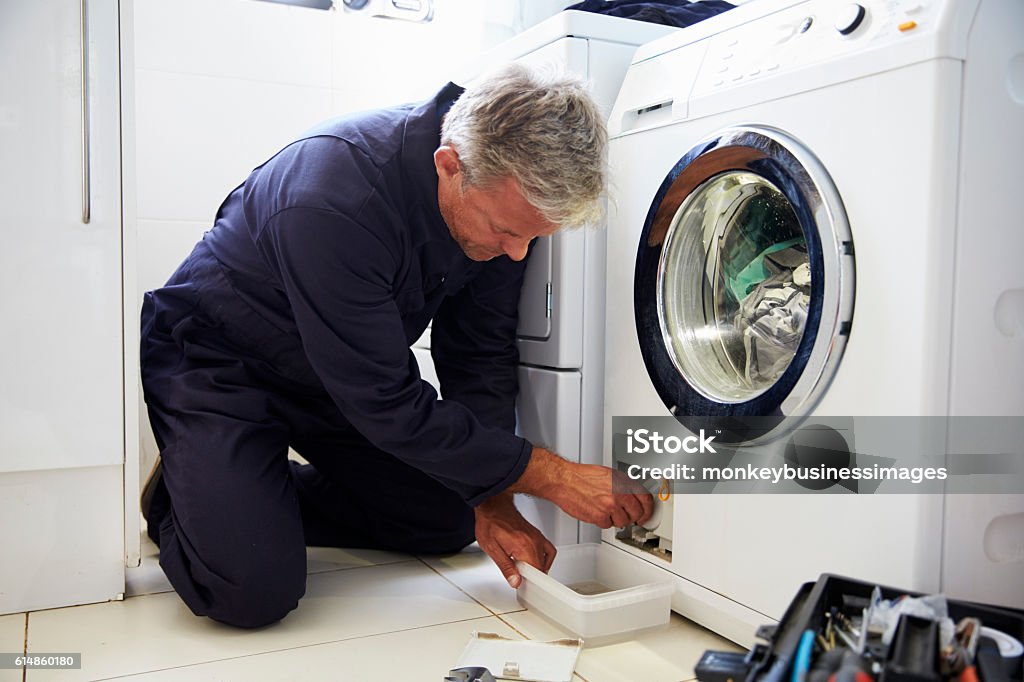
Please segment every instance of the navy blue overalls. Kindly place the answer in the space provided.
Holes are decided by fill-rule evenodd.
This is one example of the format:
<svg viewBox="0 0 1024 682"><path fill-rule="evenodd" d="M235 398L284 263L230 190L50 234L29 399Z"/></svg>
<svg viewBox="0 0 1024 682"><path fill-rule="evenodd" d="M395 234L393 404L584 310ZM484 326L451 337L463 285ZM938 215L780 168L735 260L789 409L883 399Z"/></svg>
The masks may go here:
<svg viewBox="0 0 1024 682"><path fill-rule="evenodd" d="M358 547L429 553L455 551L474 541L472 507L516 482L529 460L531 444L514 435L517 355L515 336L518 299L525 265L503 257L484 263L471 262L452 239L439 211L433 153L439 145L440 118L462 91L450 84L428 102L333 119L290 145L256 170L222 203L214 225L163 288L146 294L142 314L142 378L150 419L162 454L163 478L150 509L150 536L160 545L160 563L174 588L194 613L239 626L257 627L281 619L305 592L305 545ZM445 401L420 376L410 347L433 317L432 350ZM301 466L286 459L289 445L311 463Z"/></svg>

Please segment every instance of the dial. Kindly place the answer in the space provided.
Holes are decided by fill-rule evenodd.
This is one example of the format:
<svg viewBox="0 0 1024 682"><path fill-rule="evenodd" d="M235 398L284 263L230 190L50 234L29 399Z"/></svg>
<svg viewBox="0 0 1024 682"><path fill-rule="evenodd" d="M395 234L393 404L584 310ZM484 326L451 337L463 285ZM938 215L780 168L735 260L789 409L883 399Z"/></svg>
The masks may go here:
<svg viewBox="0 0 1024 682"><path fill-rule="evenodd" d="M836 30L843 35L848 35L854 32L862 23L866 15L866 9L861 5L856 3L852 3L840 10L835 25Z"/></svg>

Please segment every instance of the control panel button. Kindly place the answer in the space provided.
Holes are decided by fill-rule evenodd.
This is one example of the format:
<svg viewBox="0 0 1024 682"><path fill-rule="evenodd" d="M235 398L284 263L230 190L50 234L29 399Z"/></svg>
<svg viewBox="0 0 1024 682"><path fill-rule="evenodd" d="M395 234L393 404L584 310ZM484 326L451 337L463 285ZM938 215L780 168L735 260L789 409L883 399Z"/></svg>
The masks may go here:
<svg viewBox="0 0 1024 682"><path fill-rule="evenodd" d="M848 35L854 32L862 23L866 14L865 8L861 5L856 3L852 3L840 10L835 26L836 30L843 35Z"/></svg>

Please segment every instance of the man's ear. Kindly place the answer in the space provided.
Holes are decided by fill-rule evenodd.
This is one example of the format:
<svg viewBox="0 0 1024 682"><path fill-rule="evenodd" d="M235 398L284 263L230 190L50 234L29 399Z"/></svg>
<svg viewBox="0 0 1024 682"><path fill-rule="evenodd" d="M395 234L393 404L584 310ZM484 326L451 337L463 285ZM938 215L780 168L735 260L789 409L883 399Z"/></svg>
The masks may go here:
<svg viewBox="0 0 1024 682"><path fill-rule="evenodd" d="M438 177L447 180L454 180L461 172L461 163L458 154L454 148L449 146L442 146L434 151L434 162Z"/></svg>

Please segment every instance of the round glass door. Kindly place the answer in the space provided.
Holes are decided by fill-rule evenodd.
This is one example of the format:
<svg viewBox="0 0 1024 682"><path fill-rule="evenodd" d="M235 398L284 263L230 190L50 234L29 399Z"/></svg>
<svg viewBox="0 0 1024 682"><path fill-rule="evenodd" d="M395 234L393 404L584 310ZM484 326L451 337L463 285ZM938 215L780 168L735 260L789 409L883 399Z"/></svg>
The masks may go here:
<svg viewBox="0 0 1024 682"><path fill-rule="evenodd" d="M853 267L852 242L841 202L827 174L814 157L779 131L745 128L728 130L686 154L665 180L650 210L638 252L635 287L636 319L642 354L658 393L675 415L714 416L784 416L805 412L827 384L838 362L852 318Z"/></svg>
<svg viewBox="0 0 1024 682"><path fill-rule="evenodd" d="M659 323L674 366L707 398L725 403L744 402L764 393L783 374L794 358L805 329L811 295L811 273L807 243L792 205L777 187L763 177L749 172L729 171L709 179L694 191L675 215L662 251L657 288Z"/></svg>

